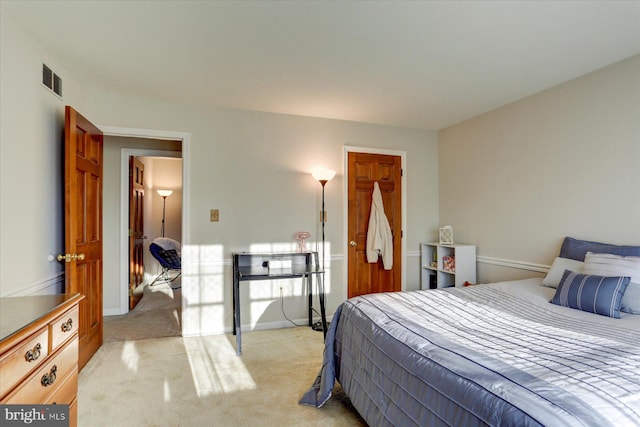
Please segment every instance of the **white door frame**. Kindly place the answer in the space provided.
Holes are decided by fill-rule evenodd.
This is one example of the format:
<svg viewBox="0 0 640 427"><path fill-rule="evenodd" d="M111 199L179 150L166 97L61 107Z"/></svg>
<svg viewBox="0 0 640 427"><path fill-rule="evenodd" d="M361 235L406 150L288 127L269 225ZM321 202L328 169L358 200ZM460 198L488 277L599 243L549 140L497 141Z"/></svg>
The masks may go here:
<svg viewBox="0 0 640 427"><path fill-rule="evenodd" d="M136 149L122 148L121 153L121 168L120 175L121 179L120 194L120 287L120 305L117 312L110 312L109 315L126 314L129 310L129 256L128 239L122 236L128 236L129 224L129 156L142 156L182 157L182 228L181 232L183 245L188 244L190 226L187 212L190 196L190 188L188 180L190 143L190 133L156 130L103 126L99 126L105 136L142 138L179 141L182 143L182 152L181 156L177 152L148 149Z"/></svg>
<svg viewBox="0 0 640 427"><path fill-rule="evenodd" d="M343 232L343 251L345 258L343 272L343 291L345 296L348 296L348 255L349 251L348 220L348 178L349 174L348 165L348 154L351 152L377 154L396 156L401 157L401 167L402 171L401 182L401 195L402 199L401 206L402 213L401 226L402 233L401 246L401 257L402 261L401 272L401 290L406 290L406 267L407 263L406 252L406 220L407 216L406 207L407 202L406 197L406 178L407 174L406 163L406 151L352 146L344 146L344 169L345 173L344 186L344 196L345 198L343 218L344 229Z"/></svg>

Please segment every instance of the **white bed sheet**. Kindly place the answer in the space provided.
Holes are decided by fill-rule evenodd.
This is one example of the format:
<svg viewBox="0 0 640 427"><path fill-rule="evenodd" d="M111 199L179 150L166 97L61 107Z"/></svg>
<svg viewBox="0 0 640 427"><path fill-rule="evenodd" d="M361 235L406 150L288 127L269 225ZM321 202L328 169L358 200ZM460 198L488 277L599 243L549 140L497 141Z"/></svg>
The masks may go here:
<svg viewBox="0 0 640 427"><path fill-rule="evenodd" d="M640 332L640 315L635 315L621 312L621 318L617 319L592 313L566 307L556 305L549 302L554 296L556 289L540 285L542 284L542 278L532 278L521 280L500 282L496 283L477 285L480 286L489 286L498 288L512 295L518 296L526 299L533 304L543 307L548 310L562 315L568 318L591 322L604 327L619 328L627 329L631 332Z"/></svg>

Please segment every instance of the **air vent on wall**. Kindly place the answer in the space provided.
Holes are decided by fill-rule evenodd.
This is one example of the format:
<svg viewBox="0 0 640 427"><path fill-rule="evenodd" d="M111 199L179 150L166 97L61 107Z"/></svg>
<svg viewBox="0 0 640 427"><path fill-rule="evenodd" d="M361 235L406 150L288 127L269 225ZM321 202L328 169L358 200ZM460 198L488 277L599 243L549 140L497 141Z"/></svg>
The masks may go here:
<svg viewBox="0 0 640 427"><path fill-rule="evenodd" d="M47 65L43 63L42 74L42 82L44 86L45 86L59 96L62 97L62 81L60 77L51 70Z"/></svg>
<svg viewBox="0 0 640 427"><path fill-rule="evenodd" d="M53 72L49 67L44 64L43 63L42 79L43 79L42 83L47 87L52 90Z"/></svg>

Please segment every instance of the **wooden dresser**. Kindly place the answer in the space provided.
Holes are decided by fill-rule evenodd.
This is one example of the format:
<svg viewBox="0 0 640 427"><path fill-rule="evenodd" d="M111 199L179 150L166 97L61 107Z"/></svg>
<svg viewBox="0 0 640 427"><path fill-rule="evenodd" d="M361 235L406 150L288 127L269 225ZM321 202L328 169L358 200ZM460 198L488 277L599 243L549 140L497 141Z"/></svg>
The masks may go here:
<svg viewBox="0 0 640 427"><path fill-rule="evenodd" d="M0 404L69 404L70 426L77 426L78 354L79 303L84 297L79 294L63 294L6 298L0 298Z"/></svg>

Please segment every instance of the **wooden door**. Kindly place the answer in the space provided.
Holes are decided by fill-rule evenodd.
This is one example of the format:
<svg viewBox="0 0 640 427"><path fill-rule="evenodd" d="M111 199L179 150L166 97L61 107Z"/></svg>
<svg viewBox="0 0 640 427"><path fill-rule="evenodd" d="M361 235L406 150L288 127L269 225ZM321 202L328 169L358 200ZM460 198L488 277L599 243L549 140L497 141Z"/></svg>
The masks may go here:
<svg viewBox="0 0 640 427"><path fill-rule="evenodd" d="M348 156L348 236L349 240L348 251L348 297L371 293L401 290L401 273L402 249L401 240L402 236L401 185L402 173L400 156L350 152ZM385 211L393 236L393 266L391 270L384 270L381 256L376 263L368 263L366 255L366 242L372 199L373 186L377 180L381 191Z"/></svg>
<svg viewBox="0 0 640 427"><path fill-rule="evenodd" d="M102 344L103 339L102 244L102 206L103 136L101 131L68 105L65 112L65 246L67 258L65 265L65 293L82 293L86 297L80 302L79 313L79 369L81 369Z"/></svg>
<svg viewBox="0 0 640 427"><path fill-rule="evenodd" d="M131 156L129 160L129 309L132 310L142 297L142 293L134 293L136 287L143 283L144 276L144 264L143 260L144 252L144 221L143 217L144 187L144 165L140 160L135 157Z"/></svg>

